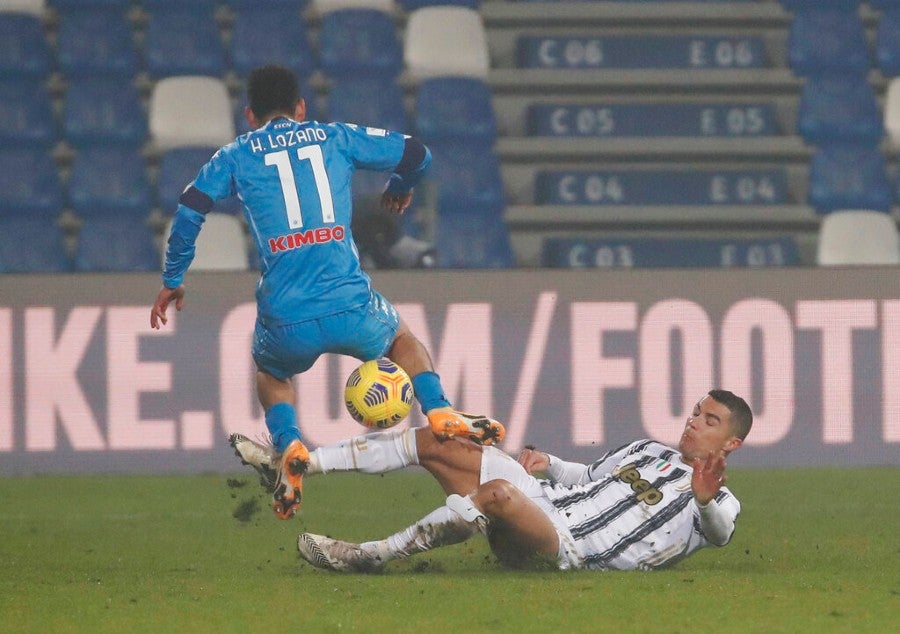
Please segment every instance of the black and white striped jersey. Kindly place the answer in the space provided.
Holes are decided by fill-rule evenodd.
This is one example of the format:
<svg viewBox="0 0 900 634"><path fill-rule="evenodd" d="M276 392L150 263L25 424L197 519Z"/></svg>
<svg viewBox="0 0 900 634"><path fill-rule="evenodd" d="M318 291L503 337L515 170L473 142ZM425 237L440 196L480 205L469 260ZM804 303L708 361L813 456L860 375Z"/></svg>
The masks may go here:
<svg viewBox="0 0 900 634"><path fill-rule="evenodd" d="M573 537L584 567L594 569L652 569L672 564L698 549L712 544L703 533L699 506L693 496L691 485L692 467L682 462L678 451L653 440L639 440L609 453L582 469L571 463L556 471L566 476L555 480L551 469L551 480L543 482L546 495L564 519ZM734 523L740 512L740 503L729 490L723 487L715 498L718 508Z"/></svg>

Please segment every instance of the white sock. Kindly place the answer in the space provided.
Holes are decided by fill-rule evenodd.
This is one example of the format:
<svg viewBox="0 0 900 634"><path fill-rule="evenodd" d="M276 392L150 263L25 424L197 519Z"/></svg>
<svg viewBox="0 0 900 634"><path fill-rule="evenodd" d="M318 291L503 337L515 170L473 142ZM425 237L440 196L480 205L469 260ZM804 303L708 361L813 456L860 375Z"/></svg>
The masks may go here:
<svg viewBox="0 0 900 634"><path fill-rule="evenodd" d="M413 525L383 540L371 541L360 544L361 548L379 556L385 561L400 558L404 558L440 547L463 542L481 530L486 524L486 519L476 508L474 513L464 512L470 519L462 515L452 507L475 509L470 497L453 495L448 498L448 504L433 511Z"/></svg>
<svg viewBox="0 0 900 634"><path fill-rule="evenodd" d="M365 473L382 473L418 464L415 431L414 427L402 430L392 430L362 435L332 445L320 447L311 452L307 473L325 473L333 471L359 471Z"/></svg>

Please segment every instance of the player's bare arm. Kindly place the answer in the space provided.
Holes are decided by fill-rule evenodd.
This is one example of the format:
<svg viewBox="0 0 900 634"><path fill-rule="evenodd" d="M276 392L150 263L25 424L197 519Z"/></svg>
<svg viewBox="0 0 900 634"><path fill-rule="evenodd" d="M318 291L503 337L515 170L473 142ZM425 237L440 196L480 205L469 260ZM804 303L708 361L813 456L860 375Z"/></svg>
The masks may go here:
<svg viewBox="0 0 900 634"><path fill-rule="evenodd" d="M700 505L706 505L712 500L726 481L725 471L726 465L724 450L719 452L709 452L705 458L696 458L692 461L693 471L691 484L693 493L696 500Z"/></svg>
<svg viewBox="0 0 900 634"><path fill-rule="evenodd" d="M185 288L183 284L175 288L169 288L162 286L151 310L150 319L151 327L155 329L160 329L160 324L165 325L168 320L166 314L169 304L174 301L176 310L181 312L184 302Z"/></svg>

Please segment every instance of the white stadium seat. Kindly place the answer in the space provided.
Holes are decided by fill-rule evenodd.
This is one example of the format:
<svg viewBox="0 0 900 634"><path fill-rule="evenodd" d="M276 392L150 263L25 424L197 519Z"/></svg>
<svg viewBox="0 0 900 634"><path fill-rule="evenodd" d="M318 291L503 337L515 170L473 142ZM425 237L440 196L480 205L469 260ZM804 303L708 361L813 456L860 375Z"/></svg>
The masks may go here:
<svg viewBox="0 0 900 634"><path fill-rule="evenodd" d="M390 14L394 13L396 6L394 0L313 0L312 5L316 13L321 16L334 11L349 9L372 9L382 11Z"/></svg>
<svg viewBox="0 0 900 634"><path fill-rule="evenodd" d="M885 131L890 141L894 151L900 151L900 76L890 79L886 93L884 109L884 117Z"/></svg>
<svg viewBox="0 0 900 634"><path fill-rule="evenodd" d="M233 113L227 87L221 79L203 76L176 76L162 79L155 84L151 95L148 114L150 133L156 147L159 151L188 146L221 146L233 141L236 135Z"/></svg>
<svg viewBox="0 0 900 634"><path fill-rule="evenodd" d="M250 267L244 231L240 220L235 216L213 212L206 214L206 219L202 227L195 246L195 257L190 267L191 271L233 271L246 270ZM165 236L169 236L172 220L166 226ZM165 243L163 249L163 262L165 257Z"/></svg>
<svg viewBox="0 0 900 634"><path fill-rule="evenodd" d="M0 12L10 12L30 14L42 18L46 8L46 4L45 0L0 0Z"/></svg>
<svg viewBox="0 0 900 634"><path fill-rule="evenodd" d="M432 6L414 10L409 15L405 33L404 60L410 74L416 81L441 76L467 76L486 79L490 68L490 62L486 31L479 12L469 8L454 6Z"/></svg>
<svg viewBox="0 0 900 634"><path fill-rule="evenodd" d="M890 215L882 212L865 210L839 210L827 214L821 222L818 244L817 261L819 265L883 265L900 263L900 240L895 219Z"/></svg>

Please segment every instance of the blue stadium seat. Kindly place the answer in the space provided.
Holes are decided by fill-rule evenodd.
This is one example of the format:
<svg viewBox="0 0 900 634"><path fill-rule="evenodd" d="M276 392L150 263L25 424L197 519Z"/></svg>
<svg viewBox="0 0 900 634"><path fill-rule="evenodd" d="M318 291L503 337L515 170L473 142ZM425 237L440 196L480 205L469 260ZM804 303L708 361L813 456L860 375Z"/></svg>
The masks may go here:
<svg viewBox="0 0 900 634"><path fill-rule="evenodd" d="M0 151L0 217L16 215L38 218L44 221L57 218L62 208L62 190L58 172L53 159L45 150L13 149L3 146Z"/></svg>
<svg viewBox="0 0 900 634"><path fill-rule="evenodd" d="M265 4L265 8L276 8L286 11L294 10L299 12L308 6L310 0L266 0ZM260 8L260 0L224 0L224 4L235 10L240 10Z"/></svg>
<svg viewBox="0 0 900 634"><path fill-rule="evenodd" d="M0 79L0 146L9 147L27 146L49 148L57 143L59 135L53 111L52 99L44 81L39 79Z"/></svg>
<svg viewBox="0 0 900 634"><path fill-rule="evenodd" d="M863 74L869 71L871 64L870 54L864 28L857 13L829 9L797 12L791 21L788 39L788 64L795 74L803 76L833 72Z"/></svg>
<svg viewBox="0 0 900 634"><path fill-rule="evenodd" d="M402 91L399 85L393 81L374 79L348 78L334 81L328 93L328 120L352 123L402 132L408 134L411 130L404 104Z"/></svg>
<svg viewBox="0 0 900 634"><path fill-rule="evenodd" d="M26 77L39 78L47 78L53 69L52 56L42 22L36 15L14 12L0 12L0 78Z"/></svg>
<svg viewBox="0 0 900 634"><path fill-rule="evenodd" d="M130 81L123 78L103 78L76 81L70 84L64 99L63 134L67 141L76 148L94 145L122 144L132 146L143 145L148 139L148 129L147 116L136 87Z"/></svg>
<svg viewBox="0 0 900 634"><path fill-rule="evenodd" d="M157 203L163 213L169 215L175 214L180 196L189 183L193 181L200 169L212 156L219 149L215 147L195 147L176 148L163 152L160 157L157 181ZM240 204L235 196L227 199L217 202L213 209L215 211L234 214L240 212Z"/></svg>
<svg viewBox="0 0 900 634"><path fill-rule="evenodd" d="M542 265L554 268L619 268L646 267L665 268L669 267L686 268L785 266L796 266L801 264L799 250L793 238L788 236L769 239L746 239L622 238L546 238L543 244Z"/></svg>
<svg viewBox="0 0 900 634"><path fill-rule="evenodd" d="M291 68L300 79L307 79L316 69L316 61L309 43L306 27L299 13L291 14L279 7L273 8L267 5L266 8L248 8L237 11L234 16L231 44L231 67L239 77L245 77L255 68L263 65L275 63Z"/></svg>
<svg viewBox="0 0 900 634"><path fill-rule="evenodd" d="M214 6L207 6L205 0L200 2L194 1L191 8L185 8L180 4L178 8L149 6L150 14L144 42L145 66L150 75L157 78L184 75L203 75L220 77L227 71L226 52L214 14ZM144 9L148 9L147 2L143 2Z"/></svg>
<svg viewBox="0 0 900 634"><path fill-rule="evenodd" d="M427 142L461 141L489 146L493 145L497 137L497 124L492 102L492 94L487 84L482 80L471 77L441 77L423 80L419 83L415 101L414 112L416 133Z"/></svg>
<svg viewBox="0 0 900 634"><path fill-rule="evenodd" d="M892 193L887 174L886 162L879 149L869 145L851 144L830 144L819 149L811 161L808 203L819 213L827 213L839 209L865 209L888 212L892 203Z"/></svg>
<svg viewBox="0 0 900 634"><path fill-rule="evenodd" d="M522 35L517 38L517 65L521 68L554 68L577 69L620 68L667 68L690 69L758 68L769 66L764 42L761 37L649 35L600 36L588 35Z"/></svg>
<svg viewBox="0 0 900 634"><path fill-rule="evenodd" d="M529 105L526 112L528 134L538 136L577 137L628 137L632 136L653 137L659 136L744 137L773 136L781 134L775 105L768 103L655 103L558 103L534 103Z"/></svg>
<svg viewBox="0 0 900 634"><path fill-rule="evenodd" d="M93 10L98 8L127 10L134 4L134 0L47 0L47 5L51 7L59 13L66 13L70 11Z"/></svg>
<svg viewBox="0 0 900 634"><path fill-rule="evenodd" d="M331 79L346 78L394 79L403 69L403 54L393 16L375 9L340 9L325 14L322 19L318 39L321 70Z"/></svg>
<svg viewBox="0 0 900 634"><path fill-rule="evenodd" d="M161 267L161 258L154 241L151 229L143 220L130 217L91 217L82 222L78 235L74 266L77 271L116 272L139 272L158 271Z"/></svg>
<svg viewBox="0 0 900 634"><path fill-rule="evenodd" d="M124 10L117 11L104 7L91 7L61 12L57 34L57 56L60 71L69 79L76 80L107 75L130 79L139 71L139 61L133 38L132 29Z"/></svg>
<svg viewBox="0 0 900 634"><path fill-rule="evenodd" d="M809 77L803 87L798 110L798 131L807 143L819 145L832 142L861 142L875 145L880 142L884 134L883 118L873 90L864 75L851 75L829 74L829 75Z"/></svg>
<svg viewBox="0 0 900 634"><path fill-rule="evenodd" d="M830 10L857 11L860 4L860 0L779 0L786 10L794 12L812 10L821 10L824 6ZM869 0L871 4L879 0Z"/></svg>
<svg viewBox="0 0 900 634"><path fill-rule="evenodd" d="M437 200L438 210L475 208L482 209L485 213L502 214L506 204L500 163L495 153L476 147L472 147L464 143L431 144L433 159L430 175L437 188Z"/></svg>
<svg viewBox="0 0 900 634"><path fill-rule="evenodd" d="M64 234L57 223L46 219L24 216L7 217L0 213L0 273L52 273L67 272L72 268L66 252Z"/></svg>
<svg viewBox="0 0 900 634"><path fill-rule="evenodd" d="M508 230L502 216L490 210L475 208L449 210L438 209L435 234L435 242L437 250L437 266L445 268L509 268L516 265L515 257L511 247Z"/></svg>
<svg viewBox="0 0 900 634"><path fill-rule="evenodd" d="M744 169L725 168L701 170L669 169L600 170L546 170L538 173L535 180L535 200L538 204L557 205L772 205L788 203L788 179L784 169Z"/></svg>
<svg viewBox="0 0 900 634"><path fill-rule="evenodd" d="M876 34L875 49L875 63L885 77L893 77L900 76L900 1L896 6L890 7L882 11Z"/></svg>
<svg viewBox="0 0 900 634"><path fill-rule="evenodd" d="M78 151L72 162L71 172L68 184L68 200L73 211L82 218L112 216L143 220L150 214L152 197L146 171L146 163L138 149L125 147L95 147Z"/></svg>
<svg viewBox="0 0 900 634"><path fill-rule="evenodd" d="M439 6L459 6L477 10L480 8L481 0L398 0L398 3L402 9L408 13L424 7Z"/></svg>

